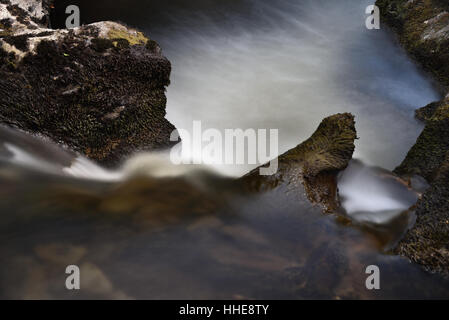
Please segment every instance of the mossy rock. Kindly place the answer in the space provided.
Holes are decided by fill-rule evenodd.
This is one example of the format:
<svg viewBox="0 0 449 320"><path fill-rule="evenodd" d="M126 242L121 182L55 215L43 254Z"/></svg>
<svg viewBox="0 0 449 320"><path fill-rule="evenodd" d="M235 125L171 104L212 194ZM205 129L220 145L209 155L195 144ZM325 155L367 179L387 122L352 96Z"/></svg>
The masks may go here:
<svg viewBox="0 0 449 320"><path fill-rule="evenodd" d="M415 262L420 264L426 269L432 272L437 272L449 278L449 101L443 101L432 103L423 108L417 110L417 116L427 124L401 165L394 172L405 178L415 175L423 176L430 184L430 188L426 190L416 206L416 223L399 243L395 252L408 258Z"/></svg>
<svg viewBox="0 0 449 320"><path fill-rule="evenodd" d="M407 50L427 71L431 72L443 87L442 89L445 93L449 88L449 30L445 30L449 24L449 10L447 1L437 0L416 0L412 1L404 0L377 0L376 5L380 8L382 20L396 31L399 37L400 42Z"/></svg>
<svg viewBox="0 0 449 320"><path fill-rule="evenodd" d="M94 160L109 166L117 165L127 156L136 151L160 149L171 146L170 135L175 128L165 117L166 96L165 91L170 82L171 64L159 51L152 50L146 45L149 41L143 33L114 22L100 22L73 30L52 30L44 29L18 36L8 36L1 40L12 51L0 50L0 122L20 128L29 132L42 134L64 144ZM14 53L13 47L23 51L18 57ZM32 41L33 45L31 51L27 44Z"/></svg>
<svg viewBox="0 0 449 320"><path fill-rule="evenodd" d="M416 222L413 228L408 231L395 250L396 253L407 257L413 261L421 265L430 272L437 272L449 278L449 174L449 152L447 152L441 166L435 174L430 188L424 194L421 200L418 201L415 212L416 216Z"/></svg>
<svg viewBox="0 0 449 320"><path fill-rule="evenodd" d="M415 117L420 120L424 122L425 122L431 118L437 109L445 104L445 101L439 101L437 102L433 102L423 107L416 110L415 113Z"/></svg>
<svg viewBox="0 0 449 320"><path fill-rule="evenodd" d="M417 117L426 122L426 126L414 145L408 153L401 165L394 170L396 174L404 176L416 174L424 177L427 181L432 182L437 172L445 160L446 154L449 150L449 102L445 101L441 101L430 104L423 108L417 110Z"/></svg>
<svg viewBox="0 0 449 320"><path fill-rule="evenodd" d="M354 115L347 113L333 115L324 119L310 138L291 150L278 157L278 169L276 174L269 176L261 176L258 168L252 171L240 180L245 185L247 190L259 192L272 190L276 188L284 187L300 195L303 191L311 202L321 205L325 212L333 212L339 208L339 203L336 178L339 171L345 169L352 158L355 147L354 142L357 137L355 126Z"/></svg>

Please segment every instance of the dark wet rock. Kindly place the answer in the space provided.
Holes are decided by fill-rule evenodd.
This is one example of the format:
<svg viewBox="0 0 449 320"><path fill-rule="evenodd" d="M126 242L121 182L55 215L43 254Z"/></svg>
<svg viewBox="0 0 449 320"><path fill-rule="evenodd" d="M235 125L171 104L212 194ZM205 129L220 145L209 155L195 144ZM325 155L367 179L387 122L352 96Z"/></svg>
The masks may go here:
<svg viewBox="0 0 449 320"><path fill-rule="evenodd" d="M416 223L407 233L395 250L399 254L403 255L424 266L427 270L449 276L449 126L449 94L444 99L430 104L416 111L416 117L426 123L425 128L399 167L395 169L395 173L409 180L411 184L419 177L425 178L430 185L416 205ZM443 94L449 87L449 2L442 0L379 0L375 3L380 7L383 20L396 32L401 43L413 57L417 61L428 71L432 73L441 86Z"/></svg>
<svg viewBox="0 0 449 320"><path fill-rule="evenodd" d="M327 213L334 211L339 207L337 184L337 175L339 171L345 169L351 159L355 148L354 143L356 136L355 123L353 115L346 113L331 116L324 119L315 132L310 138L296 147L279 156L278 160L279 166L276 174L269 176L260 175L259 167L240 179L250 191L265 191L277 188L286 188L285 193L293 192L299 194L305 192L309 201L322 205Z"/></svg>
<svg viewBox="0 0 449 320"><path fill-rule="evenodd" d="M449 276L449 142L449 104L447 100L431 104L417 111L417 116L425 122L426 126L400 166L395 169L396 173L409 180L411 184L418 177L424 177L431 186L423 194L422 198L417 203L415 212L416 220L414 227L410 229L394 251L424 266L427 270Z"/></svg>
<svg viewBox="0 0 449 320"><path fill-rule="evenodd" d="M0 4L3 18L0 23L0 121L32 133L42 134L66 145L90 158L107 165L117 165L124 156L136 151L163 148L171 145L169 137L175 127L165 119L165 89L170 83L171 63L162 55L160 47L140 31L114 22L101 22L68 30L49 30L48 7L49 1L32 1L36 6L25 5L31 1L17 0L2 0Z"/></svg>
<svg viewBox="0 0 449 320"><path fill-rule="evenodd" d="M407 233L398 246L395 251L400 254L408 257L413 261L423 265L427 270L449 276L449 174L449 153L445 159L443 164L435 175L430 188L424 194L421 200L417 202L416 215L416 222L414 227Z"/></svg>
<svg viewBox="0 0 449 320"><path fill-rule="evenodd" d="M394 172L402 176L415 174L423 177L429 182L433 181L444 161L449 150L449 101L443 101L431 104L417 111L418 117L425 121L426 125L422 133L418 138L416 143L408 153L405 159L398 168Z"/></svg>
<svg viewBox="0 0 449 320"><path fill-rule="evenodd" d="M392 27L397 34L401 43L414 58L427 70L431 72L442 85L446 88L446 93L449 86L449 2L442 0L377 0L376 4L380 8L382 20Z"/></svg>

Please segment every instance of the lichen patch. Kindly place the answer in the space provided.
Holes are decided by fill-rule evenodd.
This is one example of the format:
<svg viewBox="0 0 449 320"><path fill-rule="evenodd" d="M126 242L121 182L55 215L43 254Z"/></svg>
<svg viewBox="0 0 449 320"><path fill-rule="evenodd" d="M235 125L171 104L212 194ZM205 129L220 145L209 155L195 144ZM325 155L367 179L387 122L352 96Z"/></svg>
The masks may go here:
<svg viewBox="0 0 449 320"><path fill-rule="evenodd" d="M128 28L122 25L115 22L109 21L104 22L96 23L91 24L91 26L97 27L99 31L99 37L112 40L119 39L123 39L128 41L130 45L142 44L145 45L149 39L141 32L131 28Z"/></svg>

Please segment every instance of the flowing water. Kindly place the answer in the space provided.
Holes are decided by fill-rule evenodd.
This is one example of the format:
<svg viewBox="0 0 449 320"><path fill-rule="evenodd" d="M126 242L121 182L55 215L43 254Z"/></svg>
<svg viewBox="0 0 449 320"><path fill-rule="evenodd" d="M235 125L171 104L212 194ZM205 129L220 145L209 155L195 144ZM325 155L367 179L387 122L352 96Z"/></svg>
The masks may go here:
<svg viewBox="0 0 449 320"><path fill-rule="evenodd" d="M102 1L69 1L79 4L84 22L108 19L120 20L143 29L160 44L173 66L172 83L168 90L167 117L176 127L191 130L193 120L201 120L204 128L279 129L279 154L295 146L309 136L324 117L339 112L355 113L358 136L354 161L339 179L342 202L349 219L321 214L320 210L280 189L253 196L243 196L234 188L232 176L242 175L254 166L173 166L165 153L141 154L130 158L121 169L109 171L48 141L5 128L0 128L0 297L39 298L422 298L449 298L449 284L389 251L413 222L413 212L408 209L420 194L399 183L388 171L400 163L423 127L413 117L414 109L439 98L431 83L408 58L386 30L366 30L364 8L373 1L344 0L214 1ZM80 266L82 291L65 290L65 267L71 264ZM367 265L378 265L381 271L381 291L368 291L365 286Z"/></svg>

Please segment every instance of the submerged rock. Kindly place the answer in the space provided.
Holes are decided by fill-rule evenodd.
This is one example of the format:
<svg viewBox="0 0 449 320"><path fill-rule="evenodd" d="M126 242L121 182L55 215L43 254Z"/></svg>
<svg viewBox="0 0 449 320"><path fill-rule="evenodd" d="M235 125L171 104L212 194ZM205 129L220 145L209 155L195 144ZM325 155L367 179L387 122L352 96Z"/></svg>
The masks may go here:
<svg viewBox="0 0 449 320"><path fill-rule="evenodd" d="M170 145L169 137L175 127L165 119L165 89L170 83L171 63L163 56L156 42L146 37L142 32L114 22L100 22L68 30L57 30L49 29L48 1L32 0L2 0L0 4L0 122L31 132L44 134L57 142L61 142L97 161L107 165L117 164L123 157L135 151L162 148Z"/></svg>
<svg viewBox="0 0 449 320"><path fill-rule="evenodd" d="M424 177L431 185L416 204L416 222L398 245L395 252L409 258L415 262L424 266L427 270L449 276L449 94L444 99L430 104L416 111L416 117L426 123L424 129L400 166L395 169L395 173L411 181L417 177ZM425 69L433 74L445 93L449 86L449 2L440 0L378 0L377 4L380 8L383 19L389 24L398 35L400 41L409 52Z"/></svg>
<svg viewBox="0 0 449 320"><path fill-rule="evenodd" d="M260 175L259 168L252 171L241 179L248 189L252 191L259 191L270 190L281 186L286 188L286 192L295 192L299 194L304 190L309 200L313 203L317 203L323 206L326 212L333 212L340 206L338 197L337 182L337 173L347 167L355 148L354 142L356 138L356 133L354 116L348 113L332 115L324 119L315 132L309 139L278 157L279 167L277 173L270 176Z"/></svg>

